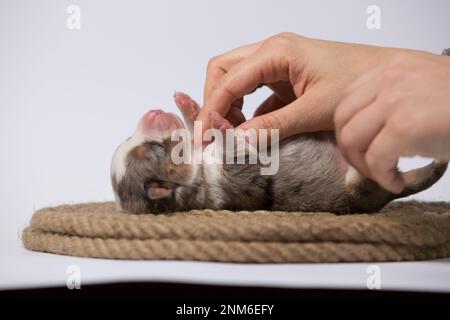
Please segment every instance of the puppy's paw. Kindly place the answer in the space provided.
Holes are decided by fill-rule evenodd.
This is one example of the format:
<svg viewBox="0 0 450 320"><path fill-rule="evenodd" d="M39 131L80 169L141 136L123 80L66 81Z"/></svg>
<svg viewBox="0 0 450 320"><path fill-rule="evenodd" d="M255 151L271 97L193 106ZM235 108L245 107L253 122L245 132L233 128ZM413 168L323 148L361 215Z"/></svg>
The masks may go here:
<svg viewBox="0 0 450 320"><path fill-rule="evenodd" d="M191 100L190 96L184 93L180 92L175 92L174 95L174 99L177 106L181 112L186 121L194 122L200 110L200 106L192 99Z"/></svg>
<svg viewBox="0 0 450 320"><path fill-rule="evenodd" d="M213 128L220 130L223 134L227 129L231 129L233 127L232 126L228 120L221 116L218 112L214 111L212 111L208 113L209 117L210 127Z"/></svg>

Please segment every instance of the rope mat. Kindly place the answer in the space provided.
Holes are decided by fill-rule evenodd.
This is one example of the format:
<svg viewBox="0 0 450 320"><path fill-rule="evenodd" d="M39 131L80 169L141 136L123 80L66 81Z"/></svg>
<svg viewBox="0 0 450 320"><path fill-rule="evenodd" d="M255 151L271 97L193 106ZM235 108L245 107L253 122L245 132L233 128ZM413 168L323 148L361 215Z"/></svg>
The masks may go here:
<svg viewBox="0 0 450 320"><path fill-rule="evenodd" d="M117 212L112 202L56 206L38 210L32 218L29 226L23 231L22 238L25 248L30 250L84 257L123 259L162 259L260 263L395 261L432 259L450 257L450 203L393 202L378 214L358 214L339 216L329 213L278 212L274 211L234 212L229 211L197 210L157 215L151 214L139 215Z"/></svg>

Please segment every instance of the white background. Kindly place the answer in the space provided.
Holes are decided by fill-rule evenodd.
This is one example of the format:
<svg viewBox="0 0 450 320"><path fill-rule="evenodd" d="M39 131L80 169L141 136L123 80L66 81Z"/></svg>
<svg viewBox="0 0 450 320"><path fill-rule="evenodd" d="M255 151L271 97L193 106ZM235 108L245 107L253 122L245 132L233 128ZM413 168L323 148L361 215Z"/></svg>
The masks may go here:
<svg viewBox="0 0 450 320"><path fill-rule="evenodd" d="M189 268L177 267L177 263L153 263L107 262L59 257L27 252L21 248L19 234L35 209L50 205L112 199L109 177L110 158L116 146L132 133L139 117L152 106L175 111L172 94L176 90L185 91L201 102L204 75L207 62L211 57L241 45L258 41L282 31L291 31L307 36L333 40L420 49L438 53L445 47L450 47L450 1L279 1L207 1L144 1L44 0L38 1L0 0L0 177L0 248L3 256L0 260L0 286L59 284L60 276L65 277L65 266L75 259L93 267L90 280L100 279L103 272L94 265L109 265L110 279L125 279L124 275L152 279L164 273L166 279L195 279ZM354 279L344 265L313 266L303 265L301 270L309 275L292 282L301 287L302 279L327 286L356 282L361 285L360 279ZM263 270L259 281L271 280L273 285L283 282L279 266L259 266L252 269L242 266L190 263L198 271L209 270L208 279L213 282L216 268L224 268L231 274L227 281L242 283L246 270ZM417 272L434 278L428 282L450 287L449 283L436 278L440 271L448 273L449 263L414 264ZM449 200L450 174L432 188L414 197L429 200ZM371 3L381 7L382 30L368 30L366 26L366 9ZM66 27L66 9L71 3L81 7L81 30L70 31ZM247 100L245 111L248 115L267 94L268 90L262 90ZM405 277L404 283L428 283L419 276ZM443 266L447 267L438 272L425 272L427 267ZM409 264L397 264L401 270L408 270ZM406 166L416 166L420 161L411 160ZM122 272L124 264L130 269L129 273ZM146 271L132 273L135 268ZM42 270L33 274L32 269Z"/></svg>

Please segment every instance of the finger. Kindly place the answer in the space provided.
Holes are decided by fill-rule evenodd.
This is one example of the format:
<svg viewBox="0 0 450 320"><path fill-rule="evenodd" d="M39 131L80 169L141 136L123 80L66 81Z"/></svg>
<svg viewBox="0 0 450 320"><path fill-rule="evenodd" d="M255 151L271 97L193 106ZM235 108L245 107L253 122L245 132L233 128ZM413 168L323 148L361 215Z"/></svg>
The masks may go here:
<svg viewBox="0 0 450 320"><path fill-rule="evenodd" d="M276 94L273 94L267 98L260 106L258 106L254 113L253 117L261 116L262 115L276 110L286 105L287 103L281 100Z"/></svg>
<svg viewBox="0 0 450 320"><path fill-rule="evenodd" d="M290 103L296 99L297 99L297 97L293 89L292 84L288 81L276 81L278 82L266 84L274 93L277 96L283 101L287 104Z"/></svg>
<svg viewBox="0 0 450 320"><path fill-rule="evenodd" d="M360 111L347 122L342 129L340 134L337 138L338 143L343 154L350 164L356 168L360 173L367 177L369 177L370 172L366 165L365 155L371 143L383 127L386 121L387 115L384 108L378 103L374 103Z"/></svg>
<svg viewBox="0 0 450 320"><path fill-rule="evenodd" d="M303 132L310 132L331 130L333 127L333 113L334 109L332 99L323 96L323 92L327 92L328 88L323 86L320 88L316 87L310 90L301 97L282 108L253 118L242 124L238 128L245 130L252 129L279 129L279 138L283 139L295 134Z"/></svg>
<svg viewBox="0 0 450 320"><path fill-rule="evenodd" d="M212 90L217 84L220 80L222 76L226 74L230 68L241 61L254 53L259 47L261 43L257 43L243 46L229 51L217 57L212 59L208 66L206 74L204 90L204 102L210 94Z"/></svg>
<svg viewBox="0 0 450 320"><path fill-rule="evenodd" d="M231 107L225 118L226 119L230 122L233 127L237 127L238 126L242 123L246 121L244 114L243 114L241 109L236 107Z"/></svg>
<svg viewBox="0 0 450 320"><path fill-rule="evenodd" d="M275 94L276 95L287 104L290 103L296 99L297 99L297 96L296 96L293 88L291 83L288 81L279 81L272 83L268 83L267 85Z"/></svg>
<svg viewBox="0 0 450 320"><path fill-rule="evenodd" d="M219 112L223 117L229 110L232 102L244 96L253 90L261 83L270 83L285 79L289 77L289 65L286 57L278 57L277 54L267 50L266 51L257 53L243 60L237 64L225 74L220 82L211 92L204 102L204 106L199 114L198 119L203 120L209 111L213 110Z"/></svg>
<svg viewBox="0 0 450 320"><path fill-rule="evenodd" d="M404 183L403 178L397 168L398 162L401 155L404 144L396 140L394 135L385 126L374 139L369 148L365 156L365 161L370 173L370 177L386 190L396 194L400 193L404 188Z"/></svg>
<svg viewBox="0 0 450 320"><path fill-rule="evenodd" d="M297 99L297 98L289 81L278 81L278 82L267 84L267 85L274 93L270 96L259 106L258 106L253 115L253 117L259 116L273 111L278 109L292 102Z"/></svg>
<svg viewBox="0 0 450 320"><path fill-rule="evenodd" d="M243 105L244 101L244 98L242 97L236 100L231 103L231 107L232 107L242 110Z"/></svg>
<svg viewBox="0 0 450 320"><path fill-rule="evenodd" d="M342 129L352 117L364 108L375 101L381 84L380 77L381 73L376 69L374 69L364 75L364 81L360 81L358 86L353 85L350 90L348 87L345 91L350 92L338 105L335 112L334 119L336 134L338 137L340 134Z"/></svg>

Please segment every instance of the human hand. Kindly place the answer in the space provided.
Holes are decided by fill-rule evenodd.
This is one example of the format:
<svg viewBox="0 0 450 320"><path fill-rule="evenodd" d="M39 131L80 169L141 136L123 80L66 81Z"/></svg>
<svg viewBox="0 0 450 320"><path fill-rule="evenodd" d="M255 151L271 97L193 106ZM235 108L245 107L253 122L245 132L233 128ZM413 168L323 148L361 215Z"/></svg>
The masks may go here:
<svg viewBox="0 0 450 320"><path fill-rule="evenodd" d="M372 179L391 192L400 193L404 187L404 183L397 169L399 157L418 155L443 160L450 160L450 58L427 53L409 52L396 55L383 64L362 75L347 88L338 105L335 115L336 136L340 147L347 160L362 174Z"/></svg>
<svg viewBox="0 0 450 320"><path fill-rule="evenodd" d="M209 129L208 115L214 110L224 117L233 125L244 129L280 128L280 139L302 132L333 130L333 114L344 88L360 75L387 60L396 52L403 50L309 39L292 33L282 33L255 44L244 46L214 58L209 62L206 77L204 93L204 105L197 119L203 121L203 130ZM242 113L243 97L252 92L263 83L273 90L273 94L256 109L254 117L247 122Z"/></svg>

